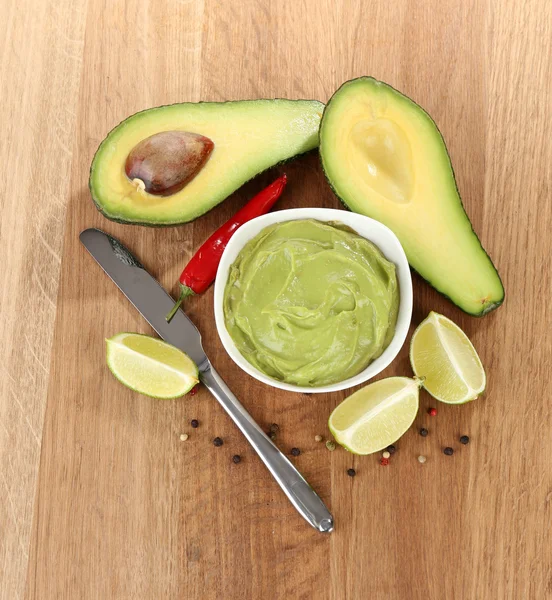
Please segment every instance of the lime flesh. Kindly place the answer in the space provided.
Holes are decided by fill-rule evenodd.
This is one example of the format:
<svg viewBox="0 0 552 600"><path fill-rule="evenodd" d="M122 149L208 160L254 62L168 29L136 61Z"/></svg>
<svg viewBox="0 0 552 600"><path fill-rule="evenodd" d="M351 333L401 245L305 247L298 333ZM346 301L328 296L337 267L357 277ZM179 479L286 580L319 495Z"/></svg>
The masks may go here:
<svg viewBox="0 0 552 600"><path fill-rule="evenodd" d="M391 377L368 385L354 393L337 406L329 417L329 427L337 442L351 452L362 455L374 453L387 447L403 435L412 424L418 411L420 381L404 377Z"/></svg>
<svg viewBox="0 0 552 600"><path fill-rule="evenodd" d="M145 335L134 333L120 333L106 340L107 346L107 364L114 376L122 383L133 390L145 395L161 399L170 399L182 396L191 390L198 382L198 369L194 362L183 352L161 340Z"/></svg>
<svg viewBox="0 0 552 600"><path fill-rule="evenodd" d="M432 311L415 331L411 340L410 355L411 365L416 376L424 379L423 385L428 392L437 399L448 404L461 404L475 399L484 391L486 383L486 375L476 350L464 332L449 319Z"/></svg>

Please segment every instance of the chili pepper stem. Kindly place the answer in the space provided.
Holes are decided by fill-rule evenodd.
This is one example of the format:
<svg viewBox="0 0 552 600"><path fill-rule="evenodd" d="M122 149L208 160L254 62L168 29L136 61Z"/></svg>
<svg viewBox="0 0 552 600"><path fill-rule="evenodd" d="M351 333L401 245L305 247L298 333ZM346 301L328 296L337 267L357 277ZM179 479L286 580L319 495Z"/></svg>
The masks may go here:
<svg viewBox="0 0 552 600"><path fill-rule="evenodd" d="M189 287L179 283L180 287L180 294L178 299L175 303L173 307L166 317L166 321L170 322L186 297L190 296L195 294L193 290Z"/></svg>

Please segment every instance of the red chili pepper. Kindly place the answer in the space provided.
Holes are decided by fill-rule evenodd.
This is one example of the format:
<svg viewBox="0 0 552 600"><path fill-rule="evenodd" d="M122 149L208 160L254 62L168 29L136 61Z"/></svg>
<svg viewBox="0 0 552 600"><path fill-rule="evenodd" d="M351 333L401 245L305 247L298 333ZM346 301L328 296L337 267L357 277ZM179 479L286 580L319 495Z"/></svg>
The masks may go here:
<svg viewBox="0 0 552 600"><path fill-rule="evenodd" d="M183 301L188 296L204 292L214 280L222 254L229 240L240 226L256 217L267 213L272 207L281 195L288 179L284 174L259 193L244 206L230 219L208 238L191 259L182 272L179 282L181 291L179 298L166 318L167 322L171 320Z"/></svg>

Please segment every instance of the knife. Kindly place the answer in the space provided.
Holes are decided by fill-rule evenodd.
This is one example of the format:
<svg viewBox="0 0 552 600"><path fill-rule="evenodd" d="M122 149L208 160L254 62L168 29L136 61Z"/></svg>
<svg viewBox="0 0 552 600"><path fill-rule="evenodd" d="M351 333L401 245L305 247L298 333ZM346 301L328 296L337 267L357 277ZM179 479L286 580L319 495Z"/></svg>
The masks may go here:
<svg viewBox="0 0 552 600"><path fill-rule="evenodd" d="M333 530L333 517L320 498L294 466L279 450L257 424L230 390L212 366L202 347L200 332L182 310L178 310L171 322L167 323L165 316L174 305L174 300L146 270L127 248L116 239L98 229L90 228L80 233L80 240L92 256L162 339L184 351L198 366L200 380L218 401L244 435L298 512L318 531L328 533Z"/></svg>

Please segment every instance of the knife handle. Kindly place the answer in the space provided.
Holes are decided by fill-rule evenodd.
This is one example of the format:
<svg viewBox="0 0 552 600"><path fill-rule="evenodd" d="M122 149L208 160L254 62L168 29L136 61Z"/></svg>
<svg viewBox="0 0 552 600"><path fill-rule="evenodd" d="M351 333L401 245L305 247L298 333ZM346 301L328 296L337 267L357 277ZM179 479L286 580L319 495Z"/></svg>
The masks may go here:
<svg viewBox="0 0 552 600"><path fill-rule="evenodd" d="M309 484L292 464L261 429L230 390L212 366L208 364L207 368L202 368L200 372L200 379L226 411L257 453L293 505L303 517L318 531L328 533L333 530L333 517L320 498Z"/></svg>

